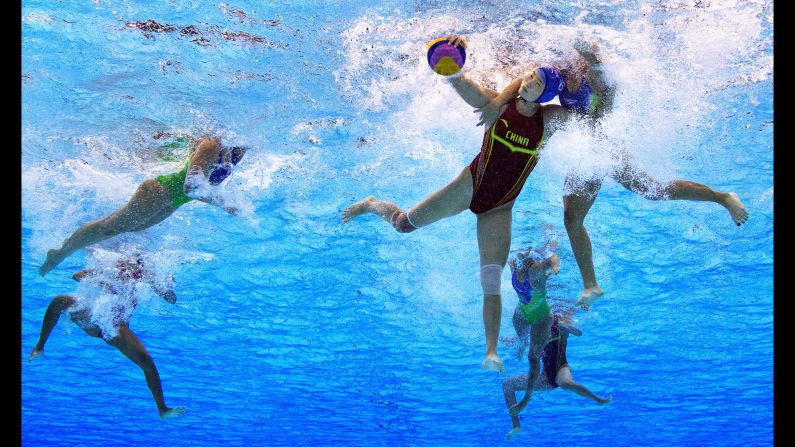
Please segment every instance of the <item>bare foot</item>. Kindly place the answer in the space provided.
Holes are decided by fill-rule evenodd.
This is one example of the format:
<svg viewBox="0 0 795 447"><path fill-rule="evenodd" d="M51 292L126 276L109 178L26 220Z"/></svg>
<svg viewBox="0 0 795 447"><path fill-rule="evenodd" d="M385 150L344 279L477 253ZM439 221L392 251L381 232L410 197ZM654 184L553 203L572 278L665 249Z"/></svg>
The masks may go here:
<svg viewBox="0 0 795 447"><path fill-rule="evenodd" d="M371 211L371 207L372 203L376 201L376 197L371 195L360 201L350 206L343 211L342 220L343 223L346 223L355 218L361 215Z"/></svg>
<svg viewBox="0 0 795 447"><path fill-rule="evenodd" d="M604 292L597 286L584 289L579 298L575 304L575 306L579 306L582 310L588 311L590 307L593 303L604 295Z"/></svg>
<svg viewBox="0 0 795 447"><path fill-rule="evenodd" d="M510 440L522 434L522 430L521 427L514 427L511 431L506 434L506 439Z"/></svg>
<svg viewBox="0 0 795 447"><path fill-rule="evenodd" d="M36 350L34 347L34 349L31 353L28 359L30 361L29 362L36 358L36 357L40 356L44 354L44 351L42 350Z"/></svg>
<svg viewBox="0 0 795 447"><path fill-rule="evenodd" d="M560 256L556 254L553 254L549 259L550 269L552 274L558 274L560 271Z"/></svg>
<svg viewBox="0 0 795 447"><path fill-rule="evenodd" d="M40 276L44 276L62 261L60 258L60 251L55 249L48 250L46 259L44 263L40 266L39 271Z"/></svg>
<svg viewBox="0 0 795 447"><path fill-rule="evenodd" d="M497 371L502 374L504 371L504 367L503 363L498 356L494 355L487 355L483 360L481 365L482 369L487 370L492 370Z"/></svg>
<svg viewBox="0 0 795 447"><path fill-rule="evenodd" d="M748 213L744 205L736 193L730 192L725 197L722 204L730 213L733 220L738 227L748 219Z"/></svg>
<svg viewBox="0 0 795 447"><path fill-rule="evenodd" d="M605 398L598 398L597 402L601 405L605 405L609 404L612 400L612 396Z"/></svg>
<svg viewBox="0 0 795 447"><path fill-rule="evenodd" d="M173 408L168 408L160 413L160 418L163 419L168 419L172 417L177 416L184 413L186 408L182 407L175 407Z"/></svg>

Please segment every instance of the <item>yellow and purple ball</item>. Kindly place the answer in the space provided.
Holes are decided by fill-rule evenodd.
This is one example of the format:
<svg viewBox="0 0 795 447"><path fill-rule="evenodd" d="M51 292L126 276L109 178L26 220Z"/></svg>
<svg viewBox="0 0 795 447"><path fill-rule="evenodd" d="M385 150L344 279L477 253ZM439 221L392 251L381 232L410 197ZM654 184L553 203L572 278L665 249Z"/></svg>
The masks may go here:
<svg viewBox="0 0 795 447"><path fill-rule="evenodd" d="M452 46L447 37L444 37L428 42L427 60L430 67L437 73L446 76L452 75L460 71L464 64L466 59L466 53L463 45Z"/></svg>

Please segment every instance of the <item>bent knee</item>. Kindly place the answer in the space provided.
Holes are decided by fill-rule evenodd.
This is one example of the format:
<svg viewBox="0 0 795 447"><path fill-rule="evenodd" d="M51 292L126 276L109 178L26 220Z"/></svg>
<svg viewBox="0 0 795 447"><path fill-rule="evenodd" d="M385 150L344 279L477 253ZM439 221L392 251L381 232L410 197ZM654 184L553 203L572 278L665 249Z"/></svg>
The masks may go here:
<svg viewBox="0 0 795 447"><path fill-rule="evenodd" d="M63 310L75 304L75 299L68 295L63 295L59 294L51 300L51 305L58 306L62 310Z"/></svg>
<svg viewBox="0 0 795 447"><path fill-rule="evenodd" d="M60 294L54 297L52 301L61 304L66 303L70 304L74 302L74 298L68 295Z"/></svg>
<svg viewBox="0 0 795 447"><path fill-rule="evenodd" d="M406 212L399 211L394 213L391 218L390 222L397 231L401 233L409 233L416 230L418 228L412 224Z"/></svg>
<svg viewBox="0 0 795 447"><path fill-rule="evenodd" d="M575 387L575 383L571 381L567 380L557 380L556 378L556 382L561 389L568 390L573 390Z"/></svg>

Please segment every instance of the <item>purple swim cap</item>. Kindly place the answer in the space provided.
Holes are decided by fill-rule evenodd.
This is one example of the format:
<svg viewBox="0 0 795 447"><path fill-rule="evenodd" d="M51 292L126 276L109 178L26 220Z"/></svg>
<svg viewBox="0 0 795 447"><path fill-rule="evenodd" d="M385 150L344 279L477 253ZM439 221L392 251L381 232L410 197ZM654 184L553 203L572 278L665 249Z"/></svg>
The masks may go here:
<svg viewBox="0 0 795 447"><path fill-rule="evenodd" d="M543 92L534 102L538 103L542 103L550 101L562 91L565 87L565 83L557 70L549 67L542 67L537 69L545 85Z"/></svg>

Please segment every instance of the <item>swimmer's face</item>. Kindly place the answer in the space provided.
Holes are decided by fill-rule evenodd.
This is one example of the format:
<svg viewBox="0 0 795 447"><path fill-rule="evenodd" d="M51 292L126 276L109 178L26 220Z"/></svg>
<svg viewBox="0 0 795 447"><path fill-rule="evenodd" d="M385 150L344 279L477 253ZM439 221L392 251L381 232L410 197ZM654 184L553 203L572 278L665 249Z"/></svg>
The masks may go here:
<svg viewBox="0 0 795 447"><path fill-rule="evenodd" d="M519 95L527 102L533 102L540 97L544 90L545 84L538 70L536 69L523 78L519 91Z"/></svg>

